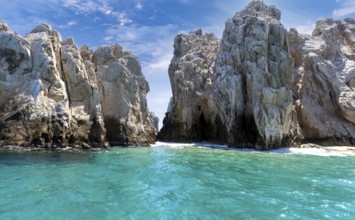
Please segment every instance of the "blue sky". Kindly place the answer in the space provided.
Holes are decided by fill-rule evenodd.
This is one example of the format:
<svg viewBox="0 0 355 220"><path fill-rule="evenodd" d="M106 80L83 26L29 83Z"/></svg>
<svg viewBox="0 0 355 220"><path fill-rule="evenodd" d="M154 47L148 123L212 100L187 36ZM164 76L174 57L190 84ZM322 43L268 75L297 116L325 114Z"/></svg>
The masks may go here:
<svg viewBox="0 0 355 220"><path fill-rule="evenodd" d="M162 121L171 95L170 84L167 71L173 52L173 39L177 33L187 33L200 27L206 32L212 32L221 38L225 21L247 5L250 0L0 0L0 19L6 21L13 30L23 35L29 32L40 23L48 23L61 32L64 39L70 36L74 37L75 41L79 46L87 44L94 49L101 45L120 43L125 50L129 50L139 57L145 75L150 85L151 90L148 96L149 109L157 114ZM342 19L346 17L355 17L355 0L264 0L265 4L274 5L282 11L282 22L287 28L296 27L300 32L311 33L314 27L315 21L324 18Z"/></svg>

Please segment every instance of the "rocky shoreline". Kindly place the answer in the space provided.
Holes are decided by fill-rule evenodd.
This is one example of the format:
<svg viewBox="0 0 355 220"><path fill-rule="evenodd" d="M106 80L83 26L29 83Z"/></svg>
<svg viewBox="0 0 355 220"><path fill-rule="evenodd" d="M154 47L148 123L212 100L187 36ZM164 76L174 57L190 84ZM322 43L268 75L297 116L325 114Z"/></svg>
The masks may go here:
<svg viewBox="0 0 355 220"><path fill-rule="evenodd" d="M158 132L158 118L148 110L146 96L149 91L149 86L142 72L138 58L118 45L102 46L93 51L86 45L79 48L71 37L63 41L60 33L47 24L40 25L24 37L11 30L4 21L0 21L0 148L13 149L20 147L31 149L104 149L113 146L148 146L156 141L191 142L206 141L238 148L254 148L260 150L269 150L282 147L302 147L302 144L313 143L323 146L355 146L355 47L355 19L350 18L340 21L328 19L318 21L312 35L299 34L296 29L286 30L281 21L281 12L276 7L267 5L260 1L252 1L241 11L228 20L221 40L211 34L206 34L200 29L187 34L179 34L174 41L174 54L168 71L173 94L164 120L162 129Z"/></svg>

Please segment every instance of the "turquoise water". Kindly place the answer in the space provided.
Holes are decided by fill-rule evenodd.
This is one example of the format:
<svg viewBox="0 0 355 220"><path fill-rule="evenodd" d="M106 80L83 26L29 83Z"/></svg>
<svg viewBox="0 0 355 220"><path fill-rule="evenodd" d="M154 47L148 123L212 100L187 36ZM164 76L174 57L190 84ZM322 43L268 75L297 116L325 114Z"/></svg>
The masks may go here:
<svg viewBox="0 0 355 220"><path fill-rule="evenodd" d="M79 153L53 152L0 153L0 219L355 219L355 157L325 157L305 155L247 152L206 148L188 147L174 148L161 146L152 148L123 148L102 152L83 152Z"/></svg>

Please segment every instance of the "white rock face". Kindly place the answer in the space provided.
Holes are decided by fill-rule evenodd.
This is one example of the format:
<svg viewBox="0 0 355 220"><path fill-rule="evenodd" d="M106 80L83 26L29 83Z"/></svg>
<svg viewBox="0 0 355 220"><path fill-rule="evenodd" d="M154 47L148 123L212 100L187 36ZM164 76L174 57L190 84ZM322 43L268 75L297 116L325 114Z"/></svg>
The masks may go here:
<svg viewBox="0 0 355 220"><path fill-rule="evenodd" d="M242 11L236 14L232 19L228 20L226 24L220 49L217 56L215 67L216 81L214 82L215 90L221 121L225 122L230 145L250 145L262 149L267 149L279 146L285 145L290 133L292 107L291 81L292 59L289 55L287 41L287 31L280 22L280 11L274 7L267 6L260 1L253 1Z"/></svg>
<svg viewBox="0 0 355 220"><path fill-rule="evenodd" d="M149 91L149 86L141 70L141 67L137 57L128 52L124 52L119 44L112 46L99 47L93 56L93 61L100 79L102 91L101 102L105 125L107 129L107 137L112 145L121 145L124 143L131 145L138 145L146 143L153 143L155 140L155 129L150 117L147 106L146 95Z"/></svg>
<svg viewBox="0 0 355 220"><path fill-rule="evenodd" d="M298 34L295 29L290 30L288 36L290 44L290 51L295 60L294 73L295 77L294 86L294 95L301 133L305 139L315 142L319 141L324 144L339 145L355 144L355 50L353 46L355 43L355 19L346 19L343 21L335 21L331 19L318 21L312 36Z"/></svg>
<svg viewBox="0 0 355 220"><path fill-rule="evenodd" d="M330 19L318 21L312 36L301 35L294 28L287 32L280 22L281 12L274 7L267 6L261 1L252 1L246 8L227 21L220 46L208 46L202 41L200 31L187 35L178 35L175 41L175 52L169 71L173 94L164 123L164 127L158 135L158 139L170 141L199 141L204 140L226 144L235 147L254 147L258 149L268 149L276 147L296 146L303 142L313 142L324 145L355 145L355 19L336 21ZM207 39L211 41L208 45L215 45L216 39ZM204 61L211 65L203 68Z"/></svg>
<svg viewBox="0 0 355 220"><path fill-rule="evenodd" d="M158 136L159 140L174 141L199 141L213 134L206 128L211 126L211 110L209 103L214 101L206 91L212 88L212 80L214 60L219 46L220 41L212 34L203 34L200 29L187 35L181 34L175 37L174 44L174 56L169 67L169 74L173 96L170 102L169 109L163 123L164 124Z"/></svg>
<svg viewBox="0 0 355 220"><path fill-rule="evenodd" d="M218 49L217 39L206 39L212 43L203 43L199 34L195 33L185 36L178 35L174 43L175 52L169 72L173 92L172 105L172 111L167 113L163 129L158 136L159 139L179 141L194 140L206 140L228 144L232 146L255 146L261 149L268 149L286 144L290 135L291 118L293 109L292 103L291 82L292 59L289 55L286 36L287 32L280 22L280 11L273 7L268 7L260 1L253 1L242 11L226 22L223 38Z"/></svg>
<svg viewBox="0 0 355 220"><path fill-rule="evenodd" d="M44 24L37 27L29 34L23 38L10 30L4 22L0 22L0 145L59 147L72 146L80 148L101 147L108 147L107 141L115 145L146 144L154 142L154 130L148 115L146 100L148 85L141 72L138 60L131 54L122 52L122 48L117 45L106 51L106 47L100 48L94 54L88 47L84 47L79 50L71 38L62 41L60 33L54 30L48 25ZM118 130L112 124L117 124L122 130ZM115 57L121 51L121 57ZM113 68L118 66L122 68Z"/></svg>

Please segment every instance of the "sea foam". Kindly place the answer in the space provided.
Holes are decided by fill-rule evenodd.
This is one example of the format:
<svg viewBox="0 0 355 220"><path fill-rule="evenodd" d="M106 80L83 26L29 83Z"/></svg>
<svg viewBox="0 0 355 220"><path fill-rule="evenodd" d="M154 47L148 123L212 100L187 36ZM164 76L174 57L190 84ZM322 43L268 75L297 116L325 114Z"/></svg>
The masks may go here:
<svg viewBox="0 0 355 220"><path fill-rule="evenodd" d="M268 151L259 151L254 149L248 148L242 148L244 149L236 148L230 148L226 145L212 144L214 143L206 142L185 143L167 142L157 142L150 147L165 147L179 149L191 147L202 148L209 148L225 150L234 150L246 152L263 153L269 153L292 154L300 154L320 156L355 156L355 147L348 147L344 146L340 147L310 147L309 145L305 145L300 148L284 148L276 149Z"/></svg>

